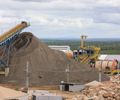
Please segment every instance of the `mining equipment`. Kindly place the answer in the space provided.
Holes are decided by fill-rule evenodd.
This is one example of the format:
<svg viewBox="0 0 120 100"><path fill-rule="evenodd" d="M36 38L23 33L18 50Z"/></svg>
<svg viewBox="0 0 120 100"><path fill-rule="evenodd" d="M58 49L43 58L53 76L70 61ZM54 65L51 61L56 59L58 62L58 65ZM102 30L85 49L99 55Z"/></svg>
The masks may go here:
<svg viewBox="0 0 120 100"><path fill-rule="evenodd" d="M95 68L96 68L103 71L105 74L110 74L115 75L116 74L120 74L120 66L119 62L115 59L113 60L97 60L95 63Z"/></svg>
<svg viewBox="0 0 120 100"><path fill-rule="evenodd" d="M100 60L98 59L100 55L100 50L102 50L98 47L94 46L85 46L85 41L87 38L88 37L83 35L81 36L81 40L80 45L81 43L80 48L81 49L75 50L73 52L73 58L82 63L86 63L90 65L90 67L96 68L100 71L102 71L106 74L115 74L120 73L120 69L119 65L120 66L118 61L116 60L118 59L110 60Z"/></svg>
<svg viewBox="0 0 120 100"><path fill-rule="evenodd" d="M94 65L96 60L98 59L100 52L100 48L95 46L85 46L85 43L84 45L86 38L87 40L87 36L83 35L81 37L81 44L80 42L81 46L80 44L80 49L76 50L73 51L73 55L74 59L76 59L82 63L90 63L91 67L92 66Z"/></svg>
<svg viewBox="0 0 120 100"><path fill-rule="evenodd" d="M23 29L29 26L30 26L30 24L24 21L23 21L19 24L17 24L17 25L6 32L3 33L0 37L0 75L4 75L7 76L9 72L9 65L10 59L10 55L12 51L11 52L12 49L10 48L13 48L12 45L10 45L19 35Z"/></svg>

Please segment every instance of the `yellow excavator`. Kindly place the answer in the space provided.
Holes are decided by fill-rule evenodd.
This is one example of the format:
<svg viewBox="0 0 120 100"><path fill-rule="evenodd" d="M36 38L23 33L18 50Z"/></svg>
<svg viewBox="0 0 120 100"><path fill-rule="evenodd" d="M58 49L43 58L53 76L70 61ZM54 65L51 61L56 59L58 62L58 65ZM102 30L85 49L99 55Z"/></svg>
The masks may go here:
<svg viewBox="0 0 120 100"><path fill-rule="evenodd" d="M84 42L87 37L87 36L82 35L81 38L81 42L80 49L78 50L73 51L73 57L78 60L82 62L83 63L95 63L96 59L97 60L100 53L100 48L95 46L86 46L85 47Z"/></svg>

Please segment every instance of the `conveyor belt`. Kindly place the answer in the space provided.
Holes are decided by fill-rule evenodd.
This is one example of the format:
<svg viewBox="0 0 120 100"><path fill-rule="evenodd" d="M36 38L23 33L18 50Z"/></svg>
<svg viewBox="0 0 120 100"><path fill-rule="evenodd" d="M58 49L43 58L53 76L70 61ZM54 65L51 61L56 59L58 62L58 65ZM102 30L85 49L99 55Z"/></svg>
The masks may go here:
<svg viewBox="0 0 120 100"><path fill-rule="evenodd" d="M9 45L12 40L25 28L29 26L29 24L28 23L23 21L24 22L22 22L19 24L12 28L8 31L4 33L0 36L0 46Z"/></svg>

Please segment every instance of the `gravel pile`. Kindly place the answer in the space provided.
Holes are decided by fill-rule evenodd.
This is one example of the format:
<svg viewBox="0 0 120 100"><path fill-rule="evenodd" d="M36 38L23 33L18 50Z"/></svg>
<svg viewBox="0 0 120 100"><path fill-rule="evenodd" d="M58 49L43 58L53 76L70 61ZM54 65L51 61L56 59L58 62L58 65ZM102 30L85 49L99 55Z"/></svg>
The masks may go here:
<svg viewBox="0 0 120 100"><path fill-rule="evenodd" d="M108 82L103 82L102 85L96 86L91 86L82 91L82 92L71 99L65 99L68 100L120 100L120 83L116 82L106 81Z"/></svg>
<svg viewBox="0 0 120 100"><path fill-rule="evenodd" d="M9 77L3 78L5 77L0 77L0 82L3 83L9 83L17 85L25 85L26 77L26 66L28 61L29 65L28 63L29 69L29 78L30 84L31 86L42 85L51 85L58 84L62 81L66 81L67 80L66 69L68 66L69 64L70 70L69 74L70 76L70 82L75 82L83 84L90 82L94 80L98 80L98 71L95 69L91 69L88 65L82 64L79 62L75 62L77 61L67 59L66 55L62 52L53 50L49 48L46 44L42 43L39 39L32 35L32 33L27 32L23 32L11 45L11 51L9 67L10 68L10 72L8 76ZM109 79L106 75L102 74L102 81L109 80Z"/></svg>

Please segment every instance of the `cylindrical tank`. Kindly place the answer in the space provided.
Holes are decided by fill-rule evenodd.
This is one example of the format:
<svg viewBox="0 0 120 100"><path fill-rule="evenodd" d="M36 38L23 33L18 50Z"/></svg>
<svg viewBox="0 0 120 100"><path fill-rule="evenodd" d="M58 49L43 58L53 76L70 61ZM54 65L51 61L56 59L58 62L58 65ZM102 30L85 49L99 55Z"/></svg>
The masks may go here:
<svg viewBox="0 0 120 100"><path fill-rule="evenodd" d="M71 51L65 51L65 53L69 59L72 59L73 57L73 52Z"/></svg>
<svg viewBox="0 0 120 100"><path fill-rule="evenodd" d="M109 69L107 70L112 70L116 69L117 63L115 60L98 60L100 61L96 61L95 64L95 68L105 70Z"/></svg>

